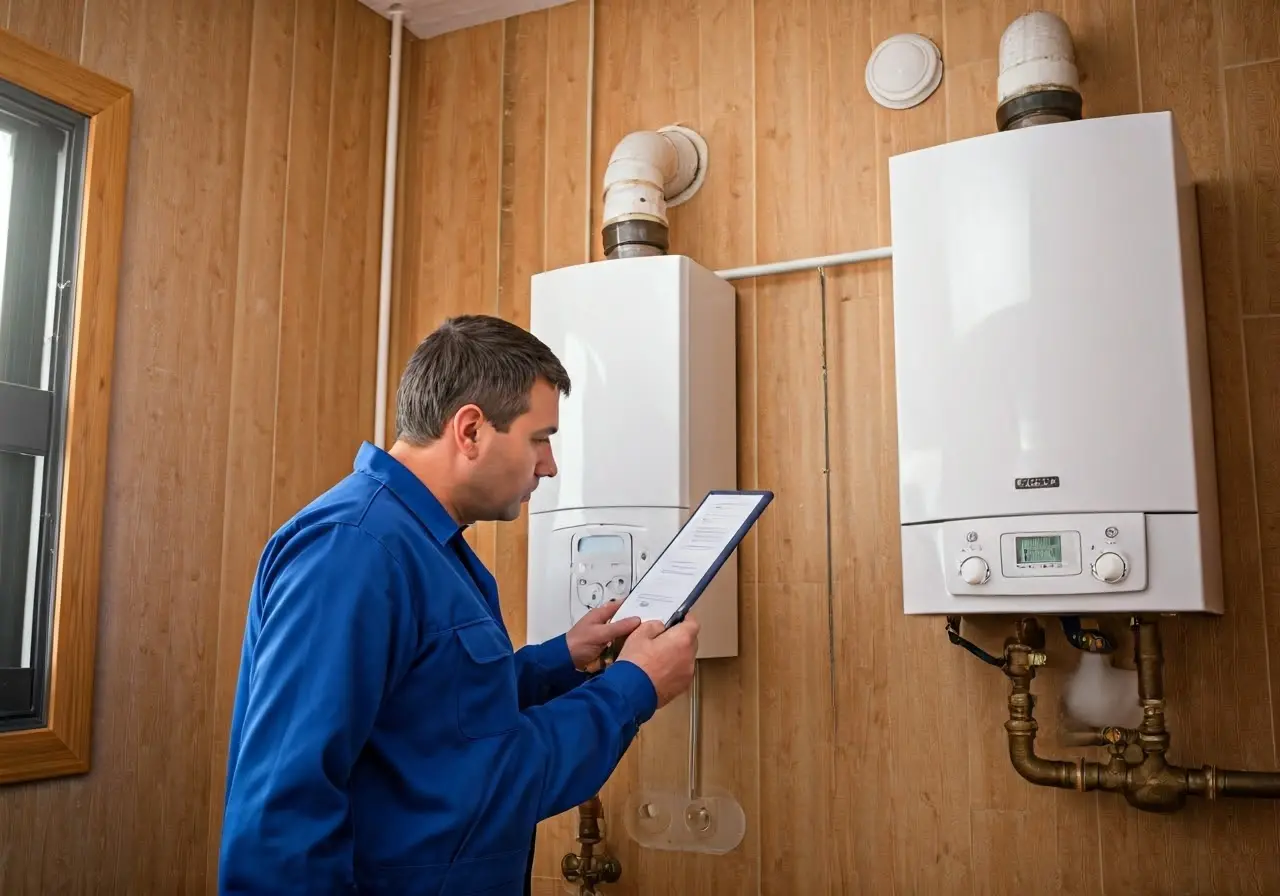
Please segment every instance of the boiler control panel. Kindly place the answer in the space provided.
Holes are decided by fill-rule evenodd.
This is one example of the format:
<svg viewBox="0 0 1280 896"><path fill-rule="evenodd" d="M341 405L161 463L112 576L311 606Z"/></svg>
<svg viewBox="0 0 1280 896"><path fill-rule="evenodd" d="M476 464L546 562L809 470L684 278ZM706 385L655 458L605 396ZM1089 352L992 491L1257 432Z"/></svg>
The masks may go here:
<svg viewBox="0 0 1280 896"><path fill-rule="evenodd" d="M570 616L575 623L590 610L600 606L609 600L621 600L629 594L634 579L633 568L633 540L631 531L610 531L603 527L591 527L587 531L573 536L570 543Z"/></svg>
<svg viewBox="0 0 1280 896"><path fill-rule="evenodd" d="M1147 587L1147 561L1145 515L1141 513L1100 513L1092 514L1042 515L954 521L941 526L948 590L952 595L1061 595L1140 591Z"/></svg>

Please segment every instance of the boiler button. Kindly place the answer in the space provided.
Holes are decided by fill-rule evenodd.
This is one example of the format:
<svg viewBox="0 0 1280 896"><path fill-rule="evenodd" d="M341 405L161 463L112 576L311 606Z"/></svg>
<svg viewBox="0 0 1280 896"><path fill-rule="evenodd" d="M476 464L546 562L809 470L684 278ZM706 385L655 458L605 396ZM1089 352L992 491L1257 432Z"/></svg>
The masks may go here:
<svg viewBox="0 0 1280 896"><path fill-rule="evenodd" d="M1095 559L1092 565L1092 573L1097 580L1110 584L1115 584L1123 580L1127 574L1127 563L1119 554L1112 552L1104 552Z"/></svg>
<svg viewBox="0 0 1280 896"><path fill-rule="evenodd" d="M960 565L960 575L969 585L981 585L990 579L990 568L986 561L980 557L972 556L965 559Z"/></svg>
<svg viewBox="0 0 1280 896"><path fill-rule="evenodd" d="M599 583L592 583L587 587L579 590L579 597L583 604L591 608L599 607L603 600L604 591L602 587Z"/></svg>
<svg viewBox="0 0 1280 896"><path fill-rule="evenodd" d="M1118 535L1118 530L1115 526L1106 528L1104 532L1105 536L1109 539L1115 539Z"/></svg>

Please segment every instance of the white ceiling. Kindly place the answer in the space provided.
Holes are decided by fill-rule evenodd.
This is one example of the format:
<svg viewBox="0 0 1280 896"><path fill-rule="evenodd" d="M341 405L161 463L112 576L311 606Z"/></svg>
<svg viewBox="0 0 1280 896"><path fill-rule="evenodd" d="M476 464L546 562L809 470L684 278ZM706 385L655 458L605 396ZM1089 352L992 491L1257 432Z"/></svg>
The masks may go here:
<svg viewBox="0 0 1280 896"><path fill-rule="evenodd" d="M405 11L405 28L416 37L422 39L536 10L564 4L570 0L360 0L363 4L386 17L393 6L398 6Z"/></svg>

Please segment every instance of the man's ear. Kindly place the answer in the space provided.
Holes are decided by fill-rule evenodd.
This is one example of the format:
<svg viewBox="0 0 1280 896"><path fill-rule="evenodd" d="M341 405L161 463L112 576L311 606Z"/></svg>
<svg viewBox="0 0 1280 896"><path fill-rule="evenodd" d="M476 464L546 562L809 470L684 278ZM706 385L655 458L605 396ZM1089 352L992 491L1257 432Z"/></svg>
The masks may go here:
<svg viewBox="0 0 1280 896"><path fill-rule="evenodd" d="M456 446L459 452L470 459L474 459L478 454L479 450L478 441L481 427L484 421L484 414L476 405L471 404L463 407L455 414L452 423L452 430Z"/></svg>

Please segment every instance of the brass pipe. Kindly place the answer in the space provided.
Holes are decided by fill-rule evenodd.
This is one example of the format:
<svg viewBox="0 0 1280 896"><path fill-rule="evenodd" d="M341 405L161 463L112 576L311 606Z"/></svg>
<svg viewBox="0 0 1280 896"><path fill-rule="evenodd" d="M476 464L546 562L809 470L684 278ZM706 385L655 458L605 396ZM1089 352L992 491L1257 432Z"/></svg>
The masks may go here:
<svg viewBox="0 0 1280 896"><path fill-rule="evenodd" d="M1107 745L1111 753L1109 762L1053 760L1036 755L1034 742L1038 726L1034 716L1034 695L1030 692L1036 669L1048 661L1042 651L1045 635L1034 618L1021 620L1014 635L1006 641L1004 671L1011 683L1006 727L1011 765L1025 779L1034 784L1082 791L1099 790L1123 793L1127 802L1139 810L1158 813L1175 812L1182 808L1188 795L1214 799L1219 797L1280 798L1280 772L1222 770L1209 766L1197 770L1169 764L1165 757L1170 741L1164 712L1162 647L1156 621L1135 618L1132 623L1143 720L1138 730L1107 727L1083 738L1095 746ZM1142 759L1127 760L1127 746L1136 743L1142 748Z"/></svg>
<svg viewBox="0 0 1280 896"><path fill-rule="evenodd" d="M598 794L578 805L579 821L577 842L581 845L579 853L568 853L562 859L562 875L568 883L580 883L580 892L584 894L595 893L599 883L616 883L621 877L621 863L601 848L598 856L596 850L603 842L600 821L603 817L603 806Z"/></svg>
<svg viewBox="0 0 1280 896"><path fill-rule="evenodd" d="M604 815L602 800L598 793L577 806L579 818L578 833L579 852L563 855L561 865L562 875L567 882L580 884L580 894L595 894L597 883L616 883L622 876L621 863L602 847L603 839L600 822ZM607 645L597 660L587 669L591 672L600 672L614 662L621 651L622 640ZM596 847L600 847L600 855L596 854Z"/></svg>

